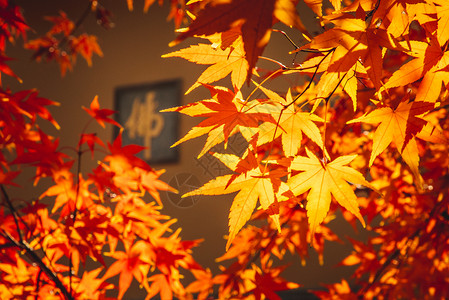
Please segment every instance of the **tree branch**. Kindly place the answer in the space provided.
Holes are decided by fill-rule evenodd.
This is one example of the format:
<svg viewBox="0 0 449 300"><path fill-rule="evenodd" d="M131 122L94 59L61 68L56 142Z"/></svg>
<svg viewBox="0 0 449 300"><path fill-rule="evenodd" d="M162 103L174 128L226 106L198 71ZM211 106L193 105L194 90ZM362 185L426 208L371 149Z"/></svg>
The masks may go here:
<svg viewBox="0 0 449 300"><path fill-rule="evenodd" d="M33 262L37 264L42 272L44 272L54 283L64 296L66 300L74 300L73 296L71 295L55 273L51 270L49 268L34 251L29 244L24 241L18 241L12 236L7 232L5 232L8 240L16 246L20 248L25 251L25 255Z"/></svg>
<svg viewBox="0 0 449 300"><path fill-rule="evenodd" d="M19 238L22 243L23 241L23 237L20 229L18 217L15 209L12 204L6 191L3 185L0 185L0 188L2 192L3 196L4 199L7 204L8 208L9 208L14 219L14 220Z"/></svg>

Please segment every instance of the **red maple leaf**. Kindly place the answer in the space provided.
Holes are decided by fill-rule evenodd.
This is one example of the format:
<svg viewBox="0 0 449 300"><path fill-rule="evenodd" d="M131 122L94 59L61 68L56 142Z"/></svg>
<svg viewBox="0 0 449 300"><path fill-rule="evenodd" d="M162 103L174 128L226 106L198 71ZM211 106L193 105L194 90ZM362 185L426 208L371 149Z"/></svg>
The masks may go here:
<svg viewBox="0 0 449 300"><path fill-rule="evenodd" d="M93 100L90 105L90 109L83 106L82 108L90 115L104 128L105 128L105 126L104 122L109 123L121 128L122 126L114 120L108 117L116 112L116 111L109 109L100 109L99 103L98 100L98 96L96 96Z"/></svg>

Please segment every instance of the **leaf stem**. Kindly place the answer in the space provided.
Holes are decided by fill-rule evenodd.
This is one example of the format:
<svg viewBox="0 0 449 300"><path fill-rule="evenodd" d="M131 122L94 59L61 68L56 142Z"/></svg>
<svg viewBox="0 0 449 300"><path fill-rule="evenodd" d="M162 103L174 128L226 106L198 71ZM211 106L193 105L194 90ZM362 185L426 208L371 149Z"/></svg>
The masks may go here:
<svg viewBox="0 0 449 300"><path fill-rule="evenodd" d="M295 50L299 49L299 45L298 47L295 42L285 33L286 32L278 29L272 29L273 32L277 32L282 34L293 46L295 49Z"/></svg>

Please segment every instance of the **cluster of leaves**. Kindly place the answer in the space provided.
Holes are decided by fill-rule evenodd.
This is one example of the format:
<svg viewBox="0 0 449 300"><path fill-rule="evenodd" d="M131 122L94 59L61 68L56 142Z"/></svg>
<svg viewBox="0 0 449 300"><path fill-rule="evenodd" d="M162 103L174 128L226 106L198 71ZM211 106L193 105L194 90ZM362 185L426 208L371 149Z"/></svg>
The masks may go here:
<svg viewBox="0 0 449 300"><path fill-rule="evenodd" d="M87 62L88 66L92 66L92 59L93 55L103 56L102 50L97 42L97 36L85 32L78 34L81 26L88 17L93 14L98 24L107 29L113 28L112 13L98 0L88 0L86 9L76 22L69 18L65 11L60 11L59 15L45 17L45 19L53 24L46 34L35 39L31 40L26 43L25 48L34 51L33 59L37 61L43 60L47 62L55 61L59 66L62 77L66 74L67 70L72 71L79 54ZM186 19L184 0L171 0L171 9L167 19L172 20L177 28L181 26ZM146 13L155 0L145 0L143 10ZM18 9L16 13L19 17L15 22L19 22L22 27L26 25ZM126 0L128 8L131 12L134 8L134 0ZM158 4L162 5L164 1L160 0ZM17 31L6 31L13 34ZM7 24L11 22L5 18ZM6 69L1 71L6 73ZM5 0L5 6L8 2Z"/></svg>
<svg viewBox="0 0 449 300"><path fill-rule="evenodd" d="M272 291L290 287L278 275L282 267L274 267L273 260L281 260L286 252L296 253L301 257L307 256L307 244L311 243L321 254L325 240L339 240L327 225L339 207L347 220L356 228L356 220L373 233L367 242L351 240L354 252L342 261L342 265L358 265L351 285L346 281L329 286L327 292L316 293L322 298L447 298L449 280L448 207L448 132L447 109L449 25L448 21L449 2L441 0L332 0L329 7L324 1L303 0L315 14L323 30L313 37L301 22L297 8L298 1L286 0L204 0L202 9L193 15L191 24L180 33L172 45L177 44L190 37L202 38L204 42L164 55L164 57L180 57L197 64L209 65L187 92L201 86L210 90L210 98L172 109L189 116L205 118L188 132L177 144L203 135L207 137L199 157L219 143L227 144L230 136L240 134L248 141L248 149L241 157L226 152L212 154L230 169L230 174L213 179L198 189L183 196L236 193L229 214L228 252L220 259L235 259L234 263L214 278L207 273L199 274L194 285L198 290L218 283L220 297L225 298L232 290L234 296L277 299L263 288L264 283ZM284 34L292 44L292 55L302 54L300 62L295 61L292 66L261 56L272 34ZM271 78L284 78L299 76L303 83L275 93ZM274 69L264 75L257 67L261 58L275 63ZM243 227L251 219L267 218L270 222L264 227ZM297 30L297 37L288 36L280 30L279 22ZM230 75L232 89L210 85ZM244 83L252 84L250 93L244 97ZM301 44L293 42L298 36Z"/></svg>
<svg viewBox="0 0 449 300"><path fill-rule="evenodd" d="M192 271L203 269L192 259L191 251L200 241L182 241L179 235L180 229L173 231L170 227L177 221L160 213L161 205L159 191L177 192L158 178L165 170L154 170L135 155L144 148L136 145L122 145L121 134L111 143L106 144L93 132L87 132L90 122L81 130L78 145L72 148L60 147L58 138L52 136L42 130L39 124L46 121L59 128L49 109L60 104L39 96L36 90L26 90L15 92L0 88L0 224L0 299L122 299L134 278L147 292L149 299L158 294L163 299L170 299L174 296L187 298L189 294L181 282L183 277L181 269ZM18 7L7 1L1 1L1 55L4 55L7 40L12 41L20 35L26 36L27 26ZM45 191L32 200L22 200L14 196L23 181L27 169L34 173L34 185L45 187ZM100 107L97 96L85 111L104 128L106 123L119 126L111 117L113 111ZM57 23L50 33L37 41L51 40L53 34L63 33L66 38L72 34L73 24L62 12L59 17L49 19ZM99 165L90 172L81 173L83 163L90 152ZM81 53L90 61L91 51L82 45ZM2 65L0 72L9 75L15 75L6 65ZM72 54L76 52L75 41L71 40ZM65 61L59 61L63 69L67 66ZM149 194L155 201L148 202ZM26 45L38 44L32 41Z"/></svg>
<svg viewBox="0 0 449 300"><path fill-rule="evenodd" d="M95 54L102 56L103 54L101 49L97 42L97 37L91 34L83 33L76 35L76 32L84 20L91 12L95 12L97 22L105 28L111 28L113 24L110 18L111 14L108 10L103 7L96 1L89 1L87 8L77 22L72 21L65 12L60 11L59 15L46 17L45 19L53 24L49 30L45 35L29 41L25 45L26 48L34 51L33 59L40 62L43 58L46 62L56 61L60 67L61 75L64 76L68 70L72 70L78 55L82 56L91 67L92 63L92 56Z"/></svg>
<svg viewBox="0 0 449 300"><path fill-rule="evenodd" d="M94 133L82 133L74 157L60 151L57 139L44 133L36 123L38 117L49 121L58 127L46 107L55 103L38 96L36 91L23 91L14 94L2 91L1 116L1 149L10 153L1 156L1 173L0 180L2 196L1 218L2 228L0 233L1 255L0 295L2 299L37 297L44 299L103 299L107 290L115 288L108 279L120 274L118 299L122 298L134 277L148 292L148 298L159 293L165 298L186 294L180 282L179 266L191 270L200 268L192 258L190 249L200 241L181 241L178 230L170 234L170 226L176 221L160 214L159 190L176 191L158 179L163 170L155 171L134 155L143 149L135 145L122 146L120 134L112 144L105 145ZM35 167L35 184L39 184L44 177L50 178L52 183L49 188L31 203L11 199L6 188L17 185L15 180L25 166ZM106 153L96 169L84 176L80 171L83 153L94 152L99 146ZM90 107L85 109L96 120L104 126L104 122L116 123L108 117L110 110L100 109L96 97ZM142 199L147 192L157 201L148 203ZM86 144L89 149L84 150Z"/></svg>

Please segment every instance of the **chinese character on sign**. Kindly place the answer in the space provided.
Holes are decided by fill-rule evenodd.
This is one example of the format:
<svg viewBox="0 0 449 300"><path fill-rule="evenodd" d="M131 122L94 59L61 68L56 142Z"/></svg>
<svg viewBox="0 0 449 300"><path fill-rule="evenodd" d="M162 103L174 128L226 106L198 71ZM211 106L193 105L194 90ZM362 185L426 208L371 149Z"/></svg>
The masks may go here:
<svg viewBox="0 0 449 300"><path fill-rule="evenodd" d="M143 138L143 144L146 148L143 153L144 160L151 160L152 139L160 135L164 125L164 117L156 110L157 104L154 99L155 97L155 92L149 92L145 95L145 99L143 103L137 98L133 101L131 113L123 126L128 130L128 134L131 139L138 137Z"/></svg>
<svg viewBox="0 0 449 300"><path fill-rule="evenodd" d="M116 90L115 99L115 110L118 110L116 120L125 127L122 135L123 145L134 144L144 146L146 149L138 154L139 157L151 164L159 163L176 162L178 158L178 147L170 148L178 139L178 114L170 112L160 113L161 110L181 105L181 82L177 80L160 83L120 88ZM118 135L118 131L114 133Z"/></svg>

